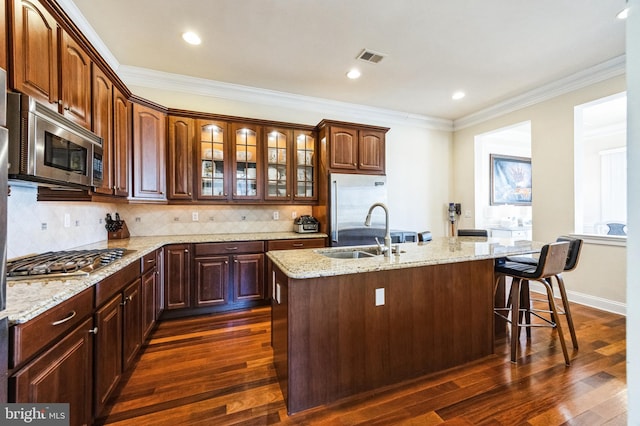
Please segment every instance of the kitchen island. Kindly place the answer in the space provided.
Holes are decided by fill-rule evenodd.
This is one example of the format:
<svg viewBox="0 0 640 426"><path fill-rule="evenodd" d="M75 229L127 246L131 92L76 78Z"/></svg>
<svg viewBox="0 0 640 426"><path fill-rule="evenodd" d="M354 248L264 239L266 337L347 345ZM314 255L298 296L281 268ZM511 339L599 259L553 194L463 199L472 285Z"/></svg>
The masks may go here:
<svg viewBox="0 0 640 426"><path fill-rule="evenodd" d="M354 248L318 249L268 252L272 270L272 342L275 366L289 413L293 413L387 385L461 365L493 354L494 333L493 310L494 258L540 251L542 244L529 241L468 237L448 238L444 237L425 243L407 243L398 245L398 255L342 259L330 257L331 253L348 251Z"/></svg>

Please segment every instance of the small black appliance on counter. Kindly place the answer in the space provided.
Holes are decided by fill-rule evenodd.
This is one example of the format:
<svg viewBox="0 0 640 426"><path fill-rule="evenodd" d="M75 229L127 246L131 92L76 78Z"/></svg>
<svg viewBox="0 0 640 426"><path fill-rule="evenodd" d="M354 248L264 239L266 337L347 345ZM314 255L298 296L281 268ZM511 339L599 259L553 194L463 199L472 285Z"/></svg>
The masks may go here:
<svg viewBox="0 0 640 426"><path fill-rule="evenodd" d="M319 221L315 218L311 216L306 215L302 215L294 220L294 231L298 233L314 233L319 231Z"/></svg>

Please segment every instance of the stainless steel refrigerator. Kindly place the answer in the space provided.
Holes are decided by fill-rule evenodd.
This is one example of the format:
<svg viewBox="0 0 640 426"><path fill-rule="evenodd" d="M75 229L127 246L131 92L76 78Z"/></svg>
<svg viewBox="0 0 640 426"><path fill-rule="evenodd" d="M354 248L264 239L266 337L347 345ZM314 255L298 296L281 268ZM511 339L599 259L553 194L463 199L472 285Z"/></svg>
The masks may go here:
<svg viewBox="0 0 640 426"><path fill-rule="evenodd" d="M8 354L7 331L7 318L4 311L6 308L6 265L7 247L6 243L7 237L7 199L8 193L7 172L8 144L8 131L6 127L6 71L0 68L0 402L7 402L7 366Z"/></svg>
<svg viewBox="0 0 640 426"><path fill-rule="evenodd" d="M372 213L372 219L370 228L364 225L368 210L374 203L387 203L387 195L386 176L331 173L329 177L329 226L330 246L344 246L376 244L375 237L382 243L385 235L385 211L377 206Z"/></svg>

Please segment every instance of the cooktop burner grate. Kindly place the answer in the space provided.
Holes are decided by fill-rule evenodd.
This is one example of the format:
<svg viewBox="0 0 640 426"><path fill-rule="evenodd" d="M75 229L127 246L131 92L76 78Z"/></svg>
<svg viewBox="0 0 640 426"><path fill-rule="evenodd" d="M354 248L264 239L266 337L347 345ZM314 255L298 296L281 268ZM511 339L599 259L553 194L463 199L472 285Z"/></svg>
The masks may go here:
<svg viewBox="0 0 640 426"><path fill-rule="evenodd" d="M86 250L80 250L49 252L37 255L28 256L12 260L7 262L7 277L10 279L29 279L42 276L48 277L59 276L87 275L101 267L106 265L122 257L126 249L116 249Z"/></svg>

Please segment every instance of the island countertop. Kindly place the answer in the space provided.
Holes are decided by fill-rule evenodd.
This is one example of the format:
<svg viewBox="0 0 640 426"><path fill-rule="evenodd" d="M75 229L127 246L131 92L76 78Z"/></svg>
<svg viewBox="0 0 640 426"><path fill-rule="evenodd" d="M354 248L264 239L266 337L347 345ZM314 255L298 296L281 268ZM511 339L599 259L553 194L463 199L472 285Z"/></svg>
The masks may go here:
<svg viewBox="0 0 640 426"><path fill-rule="evenodd" d="M301 279L341 275L451 263L505 257L539 252L544 243L503 238L465 237L440 237L428 242L408 243L392 245L400 250L400 256L393 254L388 258L381 255L355 259L338 259L328 257L322 254L331 251L351 251L358 247L348 247L275 251L267 253L272 262L278 266L280 270L290 278Z"/></svg>
<svg viewBox="0 0 640 426"><path fill-rule="evenodd" d="M150 236L146 237L135 237L119 240L106 240L74 248L79 250L90 249L123 248L130 252L121 258L87 276L73 277L66 279L48 279L38 278L30 280L7 281L7 297L5 314L8 316L9 324L24 323L97 283L134 262L138 261L145 255L168 244L200 243L240 241L279 240L309 238L324 238L327 234L317 233L310 233L300 234L291 232L240 233L208 234Z"/></svg>

